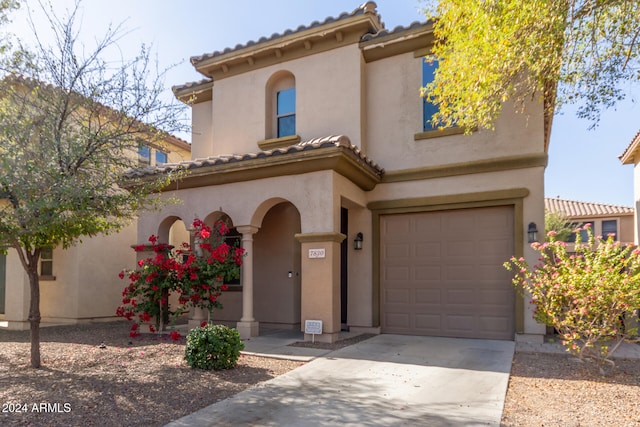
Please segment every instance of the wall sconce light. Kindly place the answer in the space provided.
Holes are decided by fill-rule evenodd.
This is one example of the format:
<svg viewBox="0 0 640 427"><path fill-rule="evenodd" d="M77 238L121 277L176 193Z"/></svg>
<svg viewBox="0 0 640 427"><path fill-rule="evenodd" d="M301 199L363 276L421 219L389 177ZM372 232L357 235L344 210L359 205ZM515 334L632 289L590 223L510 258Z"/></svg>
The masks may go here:
<svg viewBox="0 0 640 427"><path fill-rule="evenodd" d="M531 222L528 226L528 243L533 243L538 241L538 237L537 234L538 232L537 227L535 223Z"/></svg>
<svg viewBox="0 0 640 427"><path fill-rule="evenodd" d="M362 232L358 232L354 240L354 249L357 250L361 250L362 248L363 237L363 233Z"/></svg>

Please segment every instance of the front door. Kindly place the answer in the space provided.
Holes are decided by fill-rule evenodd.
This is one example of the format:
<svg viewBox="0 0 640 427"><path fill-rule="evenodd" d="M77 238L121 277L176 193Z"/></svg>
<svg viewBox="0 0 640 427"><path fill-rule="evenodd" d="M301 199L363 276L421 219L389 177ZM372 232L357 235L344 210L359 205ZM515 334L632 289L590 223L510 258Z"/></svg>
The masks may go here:
<svg viewBox="0 0 640 427"><path fill-rule="evenodd" d="M347 238L341 242L341 278L340 289L341 311L341 330L348 330L347 321L347 299L348 291L347 284L348 272L347 265L348 243L349 239ZM341 233L348 236L348 209L341 207Z"/></svg>

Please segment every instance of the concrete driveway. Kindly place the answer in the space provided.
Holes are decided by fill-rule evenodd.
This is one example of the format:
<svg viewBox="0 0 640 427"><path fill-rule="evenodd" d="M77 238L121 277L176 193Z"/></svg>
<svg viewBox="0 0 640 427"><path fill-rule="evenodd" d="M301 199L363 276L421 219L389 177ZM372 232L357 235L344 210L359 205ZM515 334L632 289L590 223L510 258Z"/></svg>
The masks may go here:
<svg viewBox="0 0 640 427"><path fill-rule="evenodd" d="M182 426L419 426L499 426L515 347L514 342L500 341L390 335L378 335L368 340L330 353L288 373L169 424L174 427Z"/></svg>

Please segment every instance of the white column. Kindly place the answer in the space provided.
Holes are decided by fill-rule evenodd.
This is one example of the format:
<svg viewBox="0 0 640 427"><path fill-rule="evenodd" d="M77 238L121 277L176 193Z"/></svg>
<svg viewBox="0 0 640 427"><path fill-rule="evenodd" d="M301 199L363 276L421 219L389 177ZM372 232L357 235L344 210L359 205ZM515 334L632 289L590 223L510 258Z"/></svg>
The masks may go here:
<svg viewBox="0 0 640 427"><path fill-rule="evenodd" d="M258 227L247 225L249 226L237 226L236 228L242 235L242 246L245 251L245 255L242 266L242 281L243 305L242 318L236 325L242 339L246 339L259 335L259 323L255 320L253 312L253 235L258 231Z"/></svg>

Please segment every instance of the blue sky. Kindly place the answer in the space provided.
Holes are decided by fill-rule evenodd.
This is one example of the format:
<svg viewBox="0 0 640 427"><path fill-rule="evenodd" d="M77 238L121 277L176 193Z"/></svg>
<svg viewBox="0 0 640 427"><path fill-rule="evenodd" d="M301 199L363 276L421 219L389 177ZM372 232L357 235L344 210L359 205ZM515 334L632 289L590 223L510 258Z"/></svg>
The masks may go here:
<svg viewBox="0 0 640 427"><path fill-rule="evenodd" d="M188 62L189 57L220 50L299 26L354 10L363 0L346 1L342 0L248 0L235 2L223 0L84 0L82 4L82 38L89 49L95 37L104 34L109 24L123 23L129 32L119 45L124 57L134 55L141 43L152 44L161 69L178 63L167 75L166 87L201 79ZM597 129L589 131L589 122L577 118L570 108L554 117L549 154L550 158L545 177L545 196L593 202L633 206L633 166L624 166L617 159L640 129L640 106L628 99L614 110L605 112ZM426 19L420 12L421 2L417 0L377 0L378 10L388 29ZM28 37L29 31L25 24L25 8L14 16L10 31ZM55 11L62 11L71 4L71 0L53 0ZM635 100L640 100L640 84L628 88ZM30 9L36 9L34 1ZM47 28L40 23L38 28Z"/></svg>

